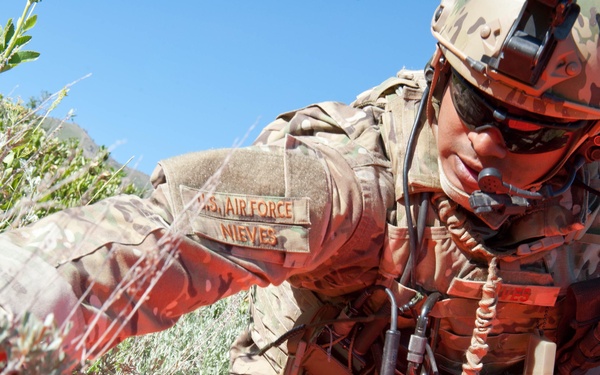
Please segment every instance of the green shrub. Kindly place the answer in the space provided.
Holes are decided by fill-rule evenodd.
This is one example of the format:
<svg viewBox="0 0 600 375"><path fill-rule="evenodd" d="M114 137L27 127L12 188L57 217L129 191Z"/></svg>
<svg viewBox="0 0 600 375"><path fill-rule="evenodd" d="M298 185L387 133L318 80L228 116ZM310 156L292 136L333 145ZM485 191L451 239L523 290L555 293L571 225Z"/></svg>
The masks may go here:
<svg viewBox="0 0 600 375"><path fill-rule="evenodd" d="M131 185L123 186L121 181L125 175L122 171L116 170L108 164L108 153L104 147L95 158L86 158L76 140L60 140L45 131L41 126L46 116L41 116L17 102L0 96L0 231L24 226L58 210L92 203L118 193L143 194L142 190ZM63 355L59 349L62 341L61 332L52 325L52 319L41 322L31 315L26 315L12 321L0 320L0 353L8 354L6 359L0 359L0 372L5 373L16 370L24 374L61 374Z"/></svg>
<svg viewBox="0 0 600 375"><path fill-rule="evenodd" d="M0 27L0 73L7 71L19 65L24 62L33 61L37 59L40 54L34 51L23 50L23 47L29 43L31 36L25 34L34 27L37 21L37 16L32 14L35 4L42 0L27 0L22 15L18 20L16 26L13 22L12 18L8 20L4 28Z"/></svg>
<svg viewBox="0 0 600 375"><path fill-rule="evenodd" d="M209 374L229 374L229 347L236 337L248 325L247 302L247 293L240 293L184 316L175 326L166 331L128 339L110 351L89 367L85 374L92 375L118 374L125 375L157 374L166 375Z"/></svg>
<svg viewBox="0 0 600 375"><path fill-rule="evenodd" d="M56 211L70 207L86 205L119 193L143 195L144 191L132 185L123 185L124 171L113 169L108 162L109 154L103 146L97 156L86 157L76 140L59 140L53 132L48 133L42 126L46 118L68 92L66 88L52 97L46 93L42 99L31 98L25 106L21 101L0 97L0 231L24 226ZM87 374L228 374L228 347L235 337L247 324L247 293L241 293L185 316L171 329L164 332L128 339L99 359L78 372ZM21 374L62 374L66 364L61 350L62 332L52 325L52 316L42 322L28 314L15 320L0 319L0 374L11 374L15 371ZM39 53L22 49L32 38L26 34L35 24L38 18L31 13L38 0L27 0L23 13L15 25L11 18L0 31L0 73L37 58Z"/></svg>
<svg viewBox="0 0 600 375"><path fill-rule="evenodd" d="M19 104L6 99L1 99L0 107L0 229L20 227L58 210L75 206L86 205L121 192L141 195L142 191L132 185L120 186L125 175L122 171L116 171L107 162L109 154L104 146L98 155L92 159L85 157L76 139L62 141L45 132L40 125L44 118Z"/></svg>
<svg viewBox="0 0 600 375"><path fill-rule="evenodd" d="M132 185L122 186L124 172L115 170L107 164L109 154L104 147L95 158L86 158L76 140L61 141L44 130L41 125L44 118L18 102L2 98L0 102L0 230L24 226L60 209L88 204L119 193L143 195L143 191ZM242 293L185 316L171 329L164 332L128 339L95 362L89 363L89 368L80 370L85 374L227 374L229 365L228 348L237 335L248 324L246 293ZM30 315L21 321L0 323L0 351L11 348L10 368L14 369L26 363L32 374L43 373L61 373L61 352L56 350L60 345L61 336L46 322L38 322ZM22 340L23 335L29 339Z"/></svg>

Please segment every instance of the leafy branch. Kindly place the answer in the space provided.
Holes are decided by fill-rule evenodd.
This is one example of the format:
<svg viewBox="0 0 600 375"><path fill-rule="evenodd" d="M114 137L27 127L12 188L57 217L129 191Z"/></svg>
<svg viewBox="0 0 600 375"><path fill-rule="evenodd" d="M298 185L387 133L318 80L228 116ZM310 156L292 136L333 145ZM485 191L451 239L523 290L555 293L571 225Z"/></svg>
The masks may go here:
<svg viewBox="0 0 600 375"><path fill-rule="evenodd" d="M37 52L28 50L21 50L27 44L28 44L32 37L26 34L30 29L34 27L37 21L37 15L32 15L36 3L42 0L28 0L21 16L18 20L16 26L13 22L12 18L8 20L4 28L0 27L0 73L7 71L22 63L36 60L41 55Z"/></svg>

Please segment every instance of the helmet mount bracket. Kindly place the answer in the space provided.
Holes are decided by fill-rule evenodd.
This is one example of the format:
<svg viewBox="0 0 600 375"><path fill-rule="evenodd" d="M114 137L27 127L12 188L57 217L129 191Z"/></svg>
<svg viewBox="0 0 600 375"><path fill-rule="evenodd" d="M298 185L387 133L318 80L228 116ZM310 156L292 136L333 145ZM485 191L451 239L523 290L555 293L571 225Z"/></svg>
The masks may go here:
<svg viewBox="0 0 600 375"><path fill-rule="evenodd" d="M572 0L529 0L522 13L520 20L514 24L502 48L498 57L483 56L482 61L494 69L521 82L534 86L547 65L550 59L558 41L563 40L568 36L580 12L579 6Z"/></svg>

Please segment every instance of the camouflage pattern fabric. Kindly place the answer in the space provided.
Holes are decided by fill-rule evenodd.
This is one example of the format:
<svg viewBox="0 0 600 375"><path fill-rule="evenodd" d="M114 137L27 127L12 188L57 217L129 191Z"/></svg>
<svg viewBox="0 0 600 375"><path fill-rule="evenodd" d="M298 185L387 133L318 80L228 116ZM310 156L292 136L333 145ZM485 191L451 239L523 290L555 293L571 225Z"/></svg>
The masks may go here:
<svg viewBox="0 0 600 375"><path fill-rule="evenodd" d="M470 342L482 286L487 276L487 260L500 255L500 275L504 282L499 297L497 317L489 340L490 352L483 360L486 373L521 372L530 341L542 329L546 338L555 339L560 314L564 307L561 303L568 285L578 280L585 280L600 277L600 244L596 235L600 226L597 200L580 189L573 189L550 205L544 213L537 212L522 217L513 228L504 244L486 245L486 238L494 234L470 218L470 214L443 194L437 175L437 158L435 144L426 127L419 136L417 149L410 175L410 192L432 191L435 210L429 213L420 263L415 269L417 284L424 291L443 291L446 298L437 304L432 313L440 322L436 351L438 364L446 373L460 374L465 352ZM401 71L398 76L361 95L353 105L374 114L374 123L379 125L394 173L396 197L401 197L402 162L406 143L424 82L420 72ZM408 258L408 232L403 215L403 206L399 205L388 222L383 251L381 255L377 283L390 286L390 280L401 275ZM272 320L257 307L254 320L263 320L266 327L254 327L255 343L264 343L266 339L283 334L290 327ZM287 288L269 288L260 291L255 304L266 308L268 300L288 301L286 311L302 305ZM587 175L592 186L598 186L598 163L587 165ZM270 139L294 130L281 123L282 130L267 129ZM280 355L273 354L270 358L274 371L285 366ZM306 284L321 299L328 300L316 287ZM413 322L400 319L398 327L411 327ZM398 301L410 299L399 294ZM580 210L582 206L591 209Z"/></svg>
<svg viewBox="0 0 600 375"><path fill-rule="evenodd" d="M44 219L28 227L0 235L1 265L0 306L12 315L31 309L42 318L49 314L74 323L66 350L74 358L99 355L128 336L158 331L172 326L181 315L250 287L278 285L287 280L291 287L315 293L316 301L332 301L376 283L388 286L403 273L408 255L408 234L401 204L397 203L407 129L412 123L424 81L419 73L405 71L378 89L364 93L352 106L330 101L283 114L265 129L252 147L238 150L215 150L181 156L161 162L153 176L154 192L147 200L122 195L91 206L67 210ZM551 337L562 308L560 299L569 283L600 277L598 231L597 202L577 188L555 201L546 216L521 218L531 231L514 231L506 259L499 261L500 274L509 290L502 298L494 327L491 352L484 364L490 373L499 372L524 356L525 341L540 327ZM474 324L475 307L487 274L487 259L500 253L496 247L485 244L490 233L444 195L439 184L434 143L425 127L419 141L414 171L410 177L412 192L429 191L434 194L433 208L428 215L422 257L414 272L418 288L424 291L442 291L445 297L431 313L441 321L437 352L444 371L456 374ZM240 346L252 346L264 330L258 328L240 341ZM598 163L587 166L588 181L598 188ZM22 279L15 277L23 270L31 270L41 264L39 276L27 271ZM539 239L539 233L555 239L549 243ZM271 315L265 307L255 304L255 310ZM400 300L413 292L398 290ZM283 367L284 351L274 369ZM287 314L294 320L293 303ZM404 319L400 325L409 326L413 323ZM578 225L563 221L577 219Z"/></svg>
<svg viewBox="0 0 600 375"><path fill-rule="evenodd" d="M520 0L501 2L492 0L472 1L443 0L432 22L432 32L440 42L451 65L464 77L491 96L501 101L529 111L557 118L584 118L597 119L600 112L600 78L597 73L598 65L598 43L600 32L598 25L598 3L594 0L581 0L577 2L581 9L570 32L562 39L557 40L556 53L552 54L545 69L543 77L533 84L518 84L514 79L490 67L489 57L496 57L502 54L504 43L516 22L521 17L528 2ZM475 63L479 69L474 69Z"/></svg>
<svg viewBox="0 0 600 375"><path fill-rule="evenodd" d="M561 13L564 9L553 10L557 3L516 0L501 2L491 0L443 0L432 18L431 30L449 64L463 77L480 90L502 102L527 111L555 118L572 119L600 119L600 69L598 49L600 35L598 5L597 0L583 0L564 2L560 5L571 3L580 10L573 19ZM551 47L536 51L538 56L546 53L548 60L538 59L534 61L510 61L519 58L507 51L510 39L515 36L512 32L526 25L536 24L534 35L528 34L525 39L542 41L550 35L543 35L547 30L542 24L552 22L556 28L552 33L555 43L544 43ZM537 82L530 82L524 77L514 77L517 72L528 74L541 68ZM584 135L570 145L567 156L576 151L588 138ZM587 132L587 137L600 133L600 122L595 121ZM501 69L495 64L501 59L514 67L529 67L521 69ZM565 158L546 175L553 176L564 167ZM555 35L563 21L568 25L572 21L572 28L562 29L562 36ZM525 188L540 186L547 178L542 179ZM519 47L511 47L518 49L523 48L524 43L518 43ZM520 36L510 41L519 42Z"/></svg>
<svg viewBox="0 0 600 375"><path fill-rule="evenodd" d="M152 177L156 190L148 199L126 196L114 197L91 206L67 210L41 220L28 227L0 235L2 254L18 254L17 261L0 263L4 278L0 290L0 305L11 314L18 315L25 310L34 310L41 319L51 312L61 320L70 316L79 317L71 331L73 338L65 348L71 356L90 357L101 354L127 337L165 329L173 325L181 315L255 285L281 284L285 279L334 295L362 289L373 282L377 274L378 258L385 229L387 209L393 202L393 187L388 161L383 157L377 131L370 126L372 117L366 112L336 103L324 103L307 109L288 126L302 128L309 122L318 124L320 131L295 137L288 136L277 142L260 142L257 146L241 150L221 150L187 155L162 162ZM32 266L34 261L49 269L50 278L44 274L25 280L15 279L14 275ZM363 129L365 134L355 141L339 131L342 127ZM47 294L55 297L44 300L38 297Z"/></svg>
<svg viewBox="0 0 600 375"><path fill-rule="evenodd" d="M490 350L483 363L486 373L501 373L507 371L524 358L532 335L541 329L546 337L555 339L559 316L566 307L561 305L568 286L577 281L594 279L600 277L600 238L595 235L600 227L599 199L578 188L573 188L554 201L550 201L543 211L530 213L514 220L511 230L503 234L503 241L494 241L495 233L475 219L466 209L453 202L440 191L439 180L431 177L437 170L436 148L425 126L418 139L417 148L409 176L410 192L431 191L434 212L429 212L424 233L424 243L420 251L420 261L414 272L417 285L425 291L442 291L446 298L435 306L432 315L439 319L438 347L434 348L440 368L448 373L459 374L474 326L477 306L482 296L482 287L488 276L488 262L494 257L499 259L499 275L502 280L498 301L497 312L489 341ZM396 94L385 94L386 110L381 116L382 132L391 156L395 176L401 176L404 151L415 110L411 100L417 100L411 86L401 89L396 86ZM408 239L403 207L399 204L397 224L388 224L388 244L393 244L393 248L385 253L393 253L392 257L382 259L381 269L395 270L399 276L408 258L406 243ZM592 186L600 186L599 171L600 165L596 162L586 166L584 174ZM398 78L413 75L418 81L419 72L399 72ZM370 95L376 95L383 90L375 89Z"/></svg>

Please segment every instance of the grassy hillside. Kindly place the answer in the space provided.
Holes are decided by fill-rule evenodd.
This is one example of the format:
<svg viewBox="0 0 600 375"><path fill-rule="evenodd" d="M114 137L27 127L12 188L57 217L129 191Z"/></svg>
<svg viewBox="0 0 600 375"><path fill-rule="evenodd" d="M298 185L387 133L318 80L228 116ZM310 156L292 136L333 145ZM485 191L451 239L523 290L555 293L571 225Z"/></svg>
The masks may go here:
<svg viewBox="0 0 600 375"><path fill-rule="evenodd" d="M22 227L61 209L90 204L111 196L123 193L143 196L149 187L148 176L127 166L123 167L111 158L105 147L96 145L86 132L75 124L51 119L51 112L67 94L68 86L61 91L40 100L34 98L25 106L22 101L0 96L0 231ZM82 374L226 374L228 366L228 346L247 323L247 294L242 293L186 316L173 328L164 332L126 340L97 361L88 363L76 372ZM31 374L60 375L65 373L65 358L60 349L64 336L63 328L54 326L52 315L42 322L30 314L14 317L0 314L0 374ZM24 0L24 8L21 16L13 21L10 17L0 28L0 73L37 59L40 53L24 49L32 37L29 32L36 25L37 17L33 12L39 0ZM11 281L5 274L0 280L0 288L6 288Z"/></svg>
<svg viewBox="0 0 600 375"><path fill-rule="evenodd" d="M102 375L109 374L132 375L154 374L169 375L188 375L193 374L222 375L229 374L229 346L248 324L248 308L247 293L240 293L227 299L222 300L211 306L205 307L185 316L172 328L164 332L131 338L125 341L94 363L82 373L89 375Z"/></svg>
<svg viewBox="0 0 600 375"><path fill-rule="evenodd" d="M76 123L63 121L55 118L47 118L41 125L48 133L52 133L55 137L61 140L76 139L86 158L92 158L100 152L101 148L89 135L85 129ZM110 156L106 163L116 170L123 168L125 175L123 178L123 184L132 184L138 188L145 190L150 189L149 176L127 165L123 166L112 158Z"/></svg>
<svg viewBox="0 0 600 375"><path fill-rule="evenodd" d="M82 128L73 123L62 123L55 119L45 120L17 102L2 98L0 105L0 229L20 227L60 209L91 203L115 194L125 193L141 195L147 194L139 187L148 187L148 176L130 168L123 169L105 153L105 147L96 145ZM83 374L228 374L228 347L248 323L246 294L242 293L183 317L172 329L160 333L128 339L97 361L88 363L76 373ZM0 321L0 353L5 351L9 354L3 365L0 355L0 374L15 370L23 374L62 374L59 346L62 334L44 322L39 322L28 316L12 321ZM30 336L23 342L23 334Z"/></svg>

